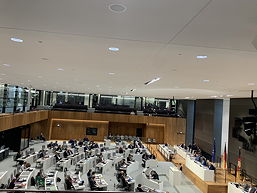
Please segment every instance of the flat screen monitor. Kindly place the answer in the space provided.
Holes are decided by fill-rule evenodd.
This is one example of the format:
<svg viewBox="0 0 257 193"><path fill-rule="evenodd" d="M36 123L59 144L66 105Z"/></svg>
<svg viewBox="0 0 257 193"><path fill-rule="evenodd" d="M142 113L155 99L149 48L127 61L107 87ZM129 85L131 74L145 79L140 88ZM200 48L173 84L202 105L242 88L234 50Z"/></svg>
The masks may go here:
<svg viewBox="0 0 257 193"><path fill-rule="evenodd" d="M95 135L96 137L97 133L97 128L86 128L86 135Z"/></svg>

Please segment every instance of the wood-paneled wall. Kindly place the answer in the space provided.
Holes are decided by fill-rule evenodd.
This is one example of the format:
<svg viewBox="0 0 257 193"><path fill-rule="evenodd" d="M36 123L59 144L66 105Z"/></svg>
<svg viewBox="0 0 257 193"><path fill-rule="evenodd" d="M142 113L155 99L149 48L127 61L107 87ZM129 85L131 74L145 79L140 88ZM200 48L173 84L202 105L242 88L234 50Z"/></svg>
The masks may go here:
<svg viewBox="0 0 257 193"><path fill-rule="evenodd" d="M35 138L39 136L40 136L41 132L45 137L48 137L49 135L49 131L48 120L42 120L44 121L40 121L35 123L30 124L30 136L31 138Z"/></svg>
<svg viewBox="0 0 257 193"><path fill-rule="evenodd" d="M164 133L165 125L163 124L155 124L149 123L148 125L147 123L144 131L144 137L148 138L155 139L157 143L164 143Z"/></svg>
<svg viewBox="0 0 257 193"><path fill-rule="evenodd" d="M109 125L109 134L116 135L123 135L132 136L136 136L136 129L138 128L142 128L143 131L145 127L145 124L139 123L130 123L114 122L110 122Z"/></svg>
<svg viewBox="0 0 257 193"><path fill-rule="evenodd" d="M107 137L108 132L108 127L109 123L108 121L104 121L84 120L64 119L52 119L50 133L51 139L62 140L77 139L81 139L85 137L86 135L86 129L87 127L96 128L98 129L97 134L98 135L94 136L88 135L87 137L91 140L98 141L102 141L106 135Z"/></svg>
<svg viewBox="0 0 257 193"><path fill-rule="evenodd" d="M186 120L182 118L164 117L143 116L131 115L114 114L100 113L75 112L62 111L49 111L49 119L63 119L86 120L93 120L124 123L150 124L149 128L144 131L145 136L158 136L159 138L156 137L161 144L162 139L162 135L160 127L154 126L154 124L164 124L163 131L163 142L168 143L172 145L175 144L184 143L185 139L184 135L179 134L180 132L185 133L186 129ZM156 133L154 133L154 129L156 129ZM53 136L48 136L51 138Z"/></svg>
<svg viewBox="0 0 257 193"><path fill-rule="evenodd" d="M184 135L179 134L180 132L185 133L186 127L186 120L182 118L164 117L143 116L129 115L118 114L96 113L79 112L61 111L35 111L24 113L14 114L0 117L0 131L2 131L13 128L29 124L31 124L31 136L34 137L39 136L41 132L49 139L58 139L81 138L85 136L84 128L89 127L98 127L100 131L98 137L92 137L92 140L103 140L103 137L108 134L108 129L110 128L117 133L122 124L126 129L120 129L122 135L123 131L129 135L135 135L136 128L143 128L143 136L156 139L158 143L168 143L172 145L175 144L184 143L185 139ZM54 127L57 119L61 119L65 127L62 129Z"/></svg>
<svg viewBox="0 0 257 193"><path fill-rule="evenodd" d="M48 119L48 112L50 111L34 111L32 112L22 113L12 114L0 117L0 131L2 131L18 127L33 123Z"/></svg>

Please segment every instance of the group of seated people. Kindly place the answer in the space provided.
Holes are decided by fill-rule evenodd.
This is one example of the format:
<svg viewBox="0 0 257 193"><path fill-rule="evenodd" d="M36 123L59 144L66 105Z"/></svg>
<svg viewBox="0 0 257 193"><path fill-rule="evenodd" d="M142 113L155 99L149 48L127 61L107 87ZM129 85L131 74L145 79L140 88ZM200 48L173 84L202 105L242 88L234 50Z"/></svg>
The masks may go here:
<svg viewBox="0 0 257 193"><path fill-rule="evenodd" d="M201 151L200 147L196 145L196 143L192 144L190 144L187 146L184 144L179 145L180 147L188 151L189 152L193 153L193 152L197 153L201 153Z"/></svg>
<svg viewBox="0 0 257 193"><path fill-rule="evenodd" d="M182 148L192 153L193 153L193 157L195 157L195 161L199 162L204 166L208 167L210 170L214 170L216 169L212 163L203 156L202 157L201 150L194 142L194 144L190 144L187 146L184 144L178 145Z"/></svg>
<svg viewBox="0 0 257 193"><path fill-rule="evenodd" d="M156 171L152 169L149 167L147 167L146 171L145 169L145 174L147 178L157 180L159 180L159 176Z"/></svg>
<svg viewBox="0 0 257 193"><path fill-rule="evenodd" d="M131 189L131 185L128 183L131 179L132 180L126 173L126 171L120 170L122 171L118 171L116 175L116 178L119 183L118 186L118 188L122 188L128 191Z"/></svg>
<svg viewBox="0 0 257 193"><path fill-rule="evenodd" d="M144 148L144 147L141 141L135 140L133 140L133 143L129 144L128 147L130 149L140 148Z"/></svg>
<svg viewBox="0 0 257 193"><path fill-rule="evenodd" d="M235 186L238 188L242 188L244 192L251 193L256 193L257 191L257 185L255 184L245 184L235 183Z"/></svg>
<svg viewBox="0 0 257 193"><path fill-rule="evenodd" d="M96 181L96 173L91 170L93 169L90 169L87 174L88 182L91 190L96 190L100 191L103 189L99 187L98 188Z"/></svg>
<svg viewBox="0 0 257 193"><path fill-rule="evenodd" d="M31 177L30 184L31 186L44 187L45 183L45 177L46 177L43 172L43 170L40 170L35 177L33 176ZM19 181L21 172L19 172L15 175L16 176L12 178L11 181L7 187L9 189L14 189L15 187L15 183ZM25 167L25 169L23 171L27 169Z"/></svg>
<svg viewBox="0 0 257 193"><path fill-rule="evenodd" d="M142 155L142 163L143 161L142 166L145 167L146 163L147 160L152 159L156 159L156 156L153 154L148 155L146 152Z"/></svg>

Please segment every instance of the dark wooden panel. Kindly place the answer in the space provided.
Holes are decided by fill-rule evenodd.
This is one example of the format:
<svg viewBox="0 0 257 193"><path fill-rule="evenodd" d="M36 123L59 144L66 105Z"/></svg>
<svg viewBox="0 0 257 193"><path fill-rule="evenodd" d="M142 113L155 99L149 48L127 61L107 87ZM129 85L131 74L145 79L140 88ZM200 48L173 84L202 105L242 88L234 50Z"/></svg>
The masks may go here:
<svg viewBox="0 0 257 193"><path fill-rule="evenodd" d="M49 133L48 124L48 120L43 120L45 121L41 121L34 123L30 124L31 129L30 132L30 136L31 138L35 138L39 136L40 136L41 133L47 138L49 134L48 131Z"/></svg>
<svg viewBox="0 0 257 193"><path fill-rule="evenodd" d="M116 135L123 135L132 136L136 136L136 129L138 128L142 128L144 131L145 125L146 124L138 123L131 123L115 122L110 122L109 125L109 134Z"/></svg>

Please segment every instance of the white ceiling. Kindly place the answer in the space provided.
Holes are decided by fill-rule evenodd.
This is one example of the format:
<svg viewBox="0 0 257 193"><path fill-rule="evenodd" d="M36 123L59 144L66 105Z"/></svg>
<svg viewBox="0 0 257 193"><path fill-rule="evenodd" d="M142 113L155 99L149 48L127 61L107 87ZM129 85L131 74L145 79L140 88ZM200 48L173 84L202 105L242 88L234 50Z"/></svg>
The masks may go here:
<svg viewBox="0 0 257 193"><path fill-rule="evenodd" d="M251 89L257 89L257 51L251 42L257 37L257 1L248 0L120 0L0 0L0 82L24 86L31 86L38 89L67 91L87 93L117 94L126 95L185 98L211 98L212 96L225 97L230 94L234 97L249 97ZM113 13L107 8L111 4L124 4L128 9L122 13ZM144 83L159 76L161 80L145 87ZM24 40L23 44L11 41L10 37L16 37ZM109 46L121 48L119 52L112 52L108 50ZM208 59L196 59L196 55L207 55ZM202 82L206 79L211 81L207 83ZM9 64L12 66L8 67L1 64ZM58 67L65 71L57 71ZM115 75L108 75L111 71ZM252 82L256 85L247 85ZM129 91L136 88L134 92Z"/></svg>

